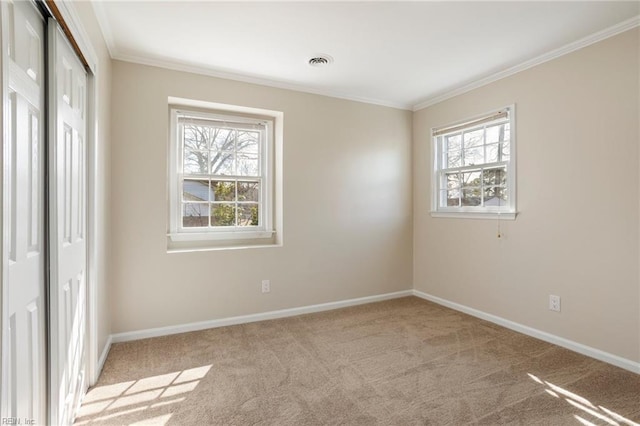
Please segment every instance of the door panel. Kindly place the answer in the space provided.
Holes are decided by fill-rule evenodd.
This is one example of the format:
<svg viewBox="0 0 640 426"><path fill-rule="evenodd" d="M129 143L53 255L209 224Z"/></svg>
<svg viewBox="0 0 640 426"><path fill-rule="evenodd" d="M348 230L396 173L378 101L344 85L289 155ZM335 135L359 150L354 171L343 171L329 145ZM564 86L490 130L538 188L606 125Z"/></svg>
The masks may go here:
<svg viewBox="0 0 640 426"><path fill-rule="evenodd" d="M3 318L2 409L0 414L4 418L26 418L35 420L39 424L46 424L45 348L45 292L44 207L44 133L42 116L44 108L44 20L31 2L1 2L2 23L4 27L2 55L5 80L3 103L4 117L3 160L3 256Z"/></svg>
<svg viewBox="0 0 640 426"><path fill-rule="evenodd" d="M86 133L85 110L86 72L57 24L49 19L49 35L50 81L49 100L50 104L49 175L50 202L49 209L50 237L50 301L51 393L51 422L55 424L66 424L72 422L74 413L86 388L85 368L86 362L86 293L87 247L85 238L86 214L86 150L84 144Z"/></svg>

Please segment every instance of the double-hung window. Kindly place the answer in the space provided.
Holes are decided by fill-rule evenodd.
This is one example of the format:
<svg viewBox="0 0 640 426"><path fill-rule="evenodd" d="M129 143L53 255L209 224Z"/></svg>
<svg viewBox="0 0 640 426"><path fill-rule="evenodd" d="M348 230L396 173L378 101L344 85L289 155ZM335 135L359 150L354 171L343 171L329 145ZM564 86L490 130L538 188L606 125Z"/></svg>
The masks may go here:
<svg viewBox="0 0 640 426"><path fill-rule="evenodd" d="M432 129L434 156L432 187L432 216L506 218L515 218L516 209L515 202L515 150L514 105L473 119L450 125Z"/></svg>
<svg viewBox="0 0 640 426"><path fill-rule="evenodd" d="M268 118L226 115L172 107L171 114L170 207L171 211L169 236L175 241L204 240L240 240L267 238L272 237L272 198L273 194L272 157L273 121Z"/></svg>

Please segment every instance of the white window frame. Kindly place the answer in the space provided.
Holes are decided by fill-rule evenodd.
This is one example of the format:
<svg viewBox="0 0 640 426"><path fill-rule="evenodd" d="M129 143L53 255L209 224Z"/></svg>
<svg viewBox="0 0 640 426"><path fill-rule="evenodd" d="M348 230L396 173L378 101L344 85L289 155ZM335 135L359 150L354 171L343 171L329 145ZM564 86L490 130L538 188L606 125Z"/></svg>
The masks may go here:
<svg viewBox="0 0 640 426"><path fill-rule="evenodd" d="M463 120L444 126L435 127L431 129L432 162L431 185L431 217L464 218L493 219L503 219L514 220L517 214L516 207L516 134L515 103L508 106L474 117ZM505 112L507 113L507 119L510 125L510 138L509 142L510 152L509 160L495 163L485 163L478 165L463 166L452 168L444 167L445 156L444 147L444 141L446 136L459 132L484 128L494 123L505 120L498 117ZM507 175L506 181L507 201L503 206L448 206L444 205L441 192L443 180L446 172L455 171L475 171L500 166L505 166Z"/></svg>
<svg viewBox="0 0 640 426"><path fill-rule="evenodd" d="M216 110L203 110L177 105L170 106L169 193L169 237L172 242L221 241L236 241L272 239L275 233L273 225L274 179L273 169L274 149L274 117L250 117L243 115L234 115L234 110L226 114ZM182 227L182 183L184 179L183 166L183 157L184 151L182 134L180 130L179 121L179 116L184 116L205 121L224 122L231 124L239 128L260 127L261 138L259 152L259 164L260 170L259 177L228 176L224 178L233 179L247 179L260 181L259 210L259 225L255 227L232 226L200 228ZM214 175L202 175L209 178Z"/></svg>

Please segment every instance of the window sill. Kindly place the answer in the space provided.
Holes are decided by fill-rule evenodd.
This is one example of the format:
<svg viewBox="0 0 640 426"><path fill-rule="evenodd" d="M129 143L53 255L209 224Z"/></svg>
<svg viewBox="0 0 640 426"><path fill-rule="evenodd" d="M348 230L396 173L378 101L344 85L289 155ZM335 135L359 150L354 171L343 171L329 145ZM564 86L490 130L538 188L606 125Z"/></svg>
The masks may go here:
<svg viewBox="0 0 640 426"><path fill-rule="evenodd" d="M502 220L515 220L518 213L516 212L488 212L466 211L431 211L430 213L431 217L438 218L446 218L469 219L479 219Z"/></svg>
<svg viewBox="0 0 640 426"><path fill-rule="evenodd" d="M256 239L266 239L270 238L274 235L275 231L255 231L240 231L218 232L194 232L172 233L167 234L167 235L171 241L179 242L192 241L230 241Z"/></svg>
<svg viewBox="0 0 640 426"><path fill-rule="evenodd" d="M170 245L167 249L167 253L183 253L198 252L219 251L252 249L275 248L281 247L284 245L277 243L270 243L264 244L252 244L230 245L211 245L195 246L191 245L183 247L175 244Z"/></svg>
<svg viewBox="0 0 640 426"><path fill-rule="evenodd" d="M167 234L167 253L193 252L219 250L277 247L282 246L281 238L277 238L275 231L238 231L234 232L198 233L191 233Z"/></svg>

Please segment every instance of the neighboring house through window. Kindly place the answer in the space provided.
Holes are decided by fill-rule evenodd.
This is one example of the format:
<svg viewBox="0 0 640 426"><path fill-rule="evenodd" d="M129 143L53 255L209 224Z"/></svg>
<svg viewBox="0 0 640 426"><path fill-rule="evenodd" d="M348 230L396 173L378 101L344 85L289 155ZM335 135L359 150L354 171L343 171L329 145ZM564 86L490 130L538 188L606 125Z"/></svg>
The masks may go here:
<svg viewBox="0 0 640 426"><path fill-rule="evenodd" d="M516 195L515 172L515 149L514 106L510 106L476 118L433 129L433 154L434 152L432 191L432 216L506 218L515 218L516 209L515 204Z"/></svg>

